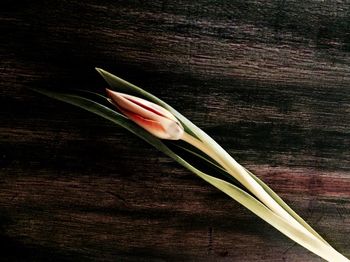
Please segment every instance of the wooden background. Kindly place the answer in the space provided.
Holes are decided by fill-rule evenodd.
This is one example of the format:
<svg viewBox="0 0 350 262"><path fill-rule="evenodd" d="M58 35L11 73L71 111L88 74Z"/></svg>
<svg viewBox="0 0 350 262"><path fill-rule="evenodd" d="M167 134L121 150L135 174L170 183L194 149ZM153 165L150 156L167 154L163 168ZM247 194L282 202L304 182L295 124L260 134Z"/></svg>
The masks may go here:
<svg viewBox="0 0 350 262"><path fill-rule="evenodd" d="M15 261L282 261L321 261L317 257L294 243L248 211L145 143L113 124L75 107L41 96L27 89L33 87L53 89L78 88L102 92L106 84L93 68L98 66L141 86L168 102L210 134L241 163L252 170L275 190L341 253L350 256L350 1L262 1L215 0L187 1L63 1L19 1L1 0L0 84L0 254L2 260Z"/></svg>

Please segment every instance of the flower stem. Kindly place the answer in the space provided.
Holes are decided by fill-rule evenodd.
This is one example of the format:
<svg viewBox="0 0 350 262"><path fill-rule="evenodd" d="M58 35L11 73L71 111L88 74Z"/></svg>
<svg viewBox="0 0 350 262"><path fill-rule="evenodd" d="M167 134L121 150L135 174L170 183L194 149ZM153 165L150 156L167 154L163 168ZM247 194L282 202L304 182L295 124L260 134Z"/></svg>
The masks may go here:
<svg viewBox="0 0 350 262"><path fill-rule="evenodd" d="M220 155L214 154L216 153L204 143L196 138L186 133L185 133L182 139L188 143L194 146L212 158L216 161L226 170L233 176L245 187L259 199L263 203L269 208L277 214L289 221L301 230L309 232L301 225L274 200L245 170L242 166L241 166L232 158L223 157Z"/></svg>
<svg viewBox="0 0 350 262"><path fill-rule="evenodd" d="M314 234L308 230L302 225L274 200L253 177L225 151L223 150L219 153L209 145L186 133L184 133L182 140L192 145L213 159L225 169L230 174L234 177L264 204L277 215L284 219L299 232L308 237L312 241L321 242L317 245L322 248L315 250L314 248L312 251L325 259L335 261L350 261L343 256L329 245L325 240L319 236ZM324 250L326 249L329 254L324 254ZM305 240L304 242L303 246L305 246Z"/></svg>

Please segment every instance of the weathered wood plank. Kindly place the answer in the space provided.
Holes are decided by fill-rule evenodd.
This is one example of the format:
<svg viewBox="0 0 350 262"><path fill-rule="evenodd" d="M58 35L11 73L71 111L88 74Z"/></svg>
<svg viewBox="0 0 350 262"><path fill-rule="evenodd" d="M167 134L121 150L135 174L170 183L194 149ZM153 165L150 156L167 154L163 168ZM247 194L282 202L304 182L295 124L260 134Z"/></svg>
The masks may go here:
<svg viewBox="0 0 350 262"><path fill-rule="evenodd" d="M79 109L40 96L30 91L27 87L42 87L54 89L79 88L102 92L105 84L94 70L95 65L104 68L147 89L169 102L214 137L238 160L261 177L340 251L350 257L350 132L350 1L168 1L54 1L5 1L1 10L0 77L0 249L5 260L21 261L74 260L129 261L158 260L320 261L316 257L286 238L246 210L122 129Z"/></svg>

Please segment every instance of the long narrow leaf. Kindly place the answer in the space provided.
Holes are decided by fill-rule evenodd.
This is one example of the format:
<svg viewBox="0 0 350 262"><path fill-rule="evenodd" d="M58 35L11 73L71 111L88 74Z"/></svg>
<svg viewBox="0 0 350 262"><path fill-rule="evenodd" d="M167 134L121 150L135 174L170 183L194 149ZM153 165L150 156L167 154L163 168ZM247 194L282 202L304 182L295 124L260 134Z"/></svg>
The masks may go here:
<svg viewBox="0 0 350 262"><path fill-rule="evenodd" d="M245 168L246 171L264 188L276 201L278 203L303 225L305 227L316 236L317 236L321 239L324 239L312 228L295 212L279 197L276 193L261 180L255 175L252 172ZM234 184L239 182L233 178L232 177L232 176L228 174L226 170L224 169L211 159L201 154L199 154L186 147L181 146L177 146L190 153L205 161L214 166L223 173L226 178L230 180L234 179L233 180ZM327 243L326 241L323 242Z"/></svg>
<svg viewBox="0 0 350 262"><path fill-rule="evenodd" d="M327 260L340 261L347 261L347 259L337 252L331 247L315 237L309 238L311 237L288 223L288 222L281 217L277 215L253 197L237 187L227 182L208 175L198 170L167 147L164 143L130 121L120 114L104 106L93 101L80 96L67 94L61 94L50 91L36 89L35 91L39 92L48 96L68 103L79 107L96 114L117 124L125 128L155 147L162 152L171 157L179 163L238 202L284 234L296 242Z"/></svg>
<svg viewBox="0 0 350 262"><path fill-rule="evenodd" d="M162 106L167 109L171 112L181 121L187 132L190 131L191 134L195 134L198 138L209 143L215 148L218 153L227 154L214 140L189 120L169 105L160 99L153 95L140 88L102 69L96 67L96 69L111 87L112 88L117 89L122 92L131 93L148 99ZM262 188L269 196L273 199L290 215L310 232L324 242L327 243L321 236L286 204L272 189L261 180L250 172L247 172Z"/></svg>

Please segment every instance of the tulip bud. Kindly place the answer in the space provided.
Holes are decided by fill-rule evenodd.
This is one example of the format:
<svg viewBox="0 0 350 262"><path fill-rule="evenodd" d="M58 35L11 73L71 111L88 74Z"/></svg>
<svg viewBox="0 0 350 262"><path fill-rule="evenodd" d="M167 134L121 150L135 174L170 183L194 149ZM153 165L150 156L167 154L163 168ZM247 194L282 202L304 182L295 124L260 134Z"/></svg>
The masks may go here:
<svg viewBox="0 0 350 262"><path fill-rule="evenodd" d="M176 119L174 115L164 108L158 105L143 99L133 96L113 91L106 89L108 97L110 102L118 108L124 115L149 132L155 136L162 139L175 140L181 139L184 133L184 130L180 122Z"/></svg>

